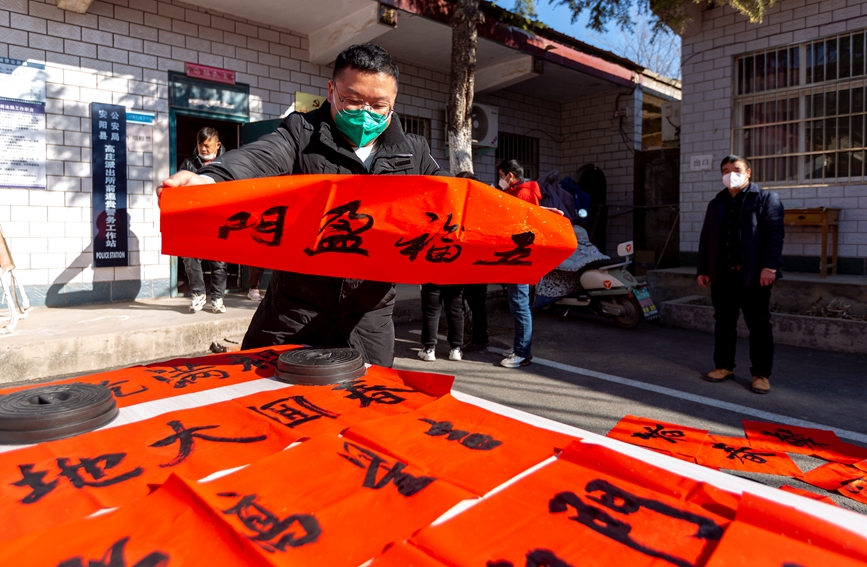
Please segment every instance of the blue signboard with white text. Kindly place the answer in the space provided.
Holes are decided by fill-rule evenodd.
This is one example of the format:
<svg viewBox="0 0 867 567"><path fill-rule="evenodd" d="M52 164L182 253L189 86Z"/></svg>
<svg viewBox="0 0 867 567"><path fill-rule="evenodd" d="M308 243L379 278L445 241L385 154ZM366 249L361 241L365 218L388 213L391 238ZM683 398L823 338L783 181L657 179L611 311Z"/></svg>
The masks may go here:
<svg viewBox="0 0 867 567"><path fill-rule="evenodd" d="M129 266L127 196L127 126L126 107L100 103L91 103L92 129L92 192L94 252L93 267Z"/></svg>

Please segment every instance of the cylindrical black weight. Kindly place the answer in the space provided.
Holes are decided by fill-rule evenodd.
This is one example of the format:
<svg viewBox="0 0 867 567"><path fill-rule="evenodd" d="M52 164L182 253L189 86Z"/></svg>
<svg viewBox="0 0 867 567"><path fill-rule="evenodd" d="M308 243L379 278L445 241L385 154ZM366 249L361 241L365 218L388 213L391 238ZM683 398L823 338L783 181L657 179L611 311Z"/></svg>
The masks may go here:
<svg viewBox="0 0 867 567"><path fill-rule="evenodd" d="M305 348L285 352L279 356L275 373L275 378L283 382L301 385L322 385L333 384L355 379L365 375L366 369L363 359L357 350L350 348Z"/></svg>
<svg viewBox="0 0 867 567"><path fill-rule="evenodd" d="M16 444L35 443L63 438L93 430L112 421L118 414L117 404L110 390L102 385L74 383L37 387L0 396L0 444Z"/></svg>

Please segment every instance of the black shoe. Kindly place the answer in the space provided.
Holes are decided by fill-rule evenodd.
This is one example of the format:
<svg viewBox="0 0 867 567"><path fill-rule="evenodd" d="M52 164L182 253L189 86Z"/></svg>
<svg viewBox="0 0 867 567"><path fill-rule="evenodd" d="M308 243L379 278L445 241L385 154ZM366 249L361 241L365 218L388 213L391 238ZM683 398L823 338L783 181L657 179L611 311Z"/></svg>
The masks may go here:
<svg viewBox="0 0 867 567"><path fill-rule="evenodd" d="M465 346L461 347L464 352L482 351L487 349L489 343L482 344L476 343L471 342L466 344Z"/></svg>

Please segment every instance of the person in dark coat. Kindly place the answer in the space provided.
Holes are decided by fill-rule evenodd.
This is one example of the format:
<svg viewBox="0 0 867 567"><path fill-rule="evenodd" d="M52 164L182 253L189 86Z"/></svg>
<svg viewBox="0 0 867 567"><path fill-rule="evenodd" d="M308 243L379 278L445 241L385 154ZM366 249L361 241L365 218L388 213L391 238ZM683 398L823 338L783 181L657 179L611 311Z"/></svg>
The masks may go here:
<svg viewBox="0 0 867 567"><path fill-rule="evenodd" d="M195 173L224 153L217 130L212 127L203 127L197 134L196 152L194 156L186 159L180 167L180 171L187 171ZM183 257L183 262L190 286L191 294L190 312L199 312L205 305L207 300L202 263L202 259ZM224 299L228 274L227 263L214 260L208 260L211 272L211 308L214 314L225 313Z"/></svg>
<svg viewBox="0 0 867 567"><path fill-rule="evenodd" d="M782 253L784 234L784 208L776 193L764 190L750 181L751 171L749 162L741 156L729 155L721 161L721 171L726 188L718 193L708 206L700 238L696 281L703 287L710 286L715 322L714 370L705 376L707 381L720 382L733 376L737 335L736 327L741 310L750 334L749 339L752 381L752 391L763 394L769 392L774 349L769 307L772 283L781 277Z"/></svg>
<svg viewBox="0 0 867 567"><path fill-rule="evenodd" d="M230 151L197 173L181 172L163 182L162 187L291 174L447 175L431 156L427 141L422 137L405 133L393 111L398 89L398 67L391 57L383 48L370 44L348 47L336 58L332 79L328 84L328 101L318 109L307 113L293 113L286 117L276 131L236 150ZM392 319L395 297L394 283L319 276L280 271L272 275L265 297L255 313L242 344L244 349L280 344L306 344L314 346L350 346L358 350L366 362L389 367L394 363L394 328Z"/></svg>

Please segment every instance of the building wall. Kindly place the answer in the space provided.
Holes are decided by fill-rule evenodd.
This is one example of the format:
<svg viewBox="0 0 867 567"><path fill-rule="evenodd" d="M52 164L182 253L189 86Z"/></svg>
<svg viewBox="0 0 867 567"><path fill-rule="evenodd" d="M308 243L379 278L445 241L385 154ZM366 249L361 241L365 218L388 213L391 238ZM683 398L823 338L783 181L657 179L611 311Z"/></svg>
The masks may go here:
<svg viewBox="0 0 867 567"><path fill-rule="evenodd" d="M95 0L85 15L59 10L53 0L0 0L0 57L46 61L47 71L47 191L0 189L0 222L33 304L54 306L166 296L169 292L170 258L160 254L159 212L154 187L169 174L169 140L168 71L185 71L185 61L234 70L237 82L250 84L250 120L280 117L292 107L296 91L325 95L331 68L308 63L308 38L288 30L266 26L173 1L141 0ZM130 217L130 267L92 268L90 102L121 104L131 111L155 112L154 153L128 153L128 210ZM587 161L595 161L604 169L629 168L609 177L609 194L631 203L631 164L615 130L605 134L603 143L589 134L595 125L611 128L611 120L588 119L599 114L589 107L598 104L613 108L613 97L594 99L565 107L504 90L478 100L500 107L500 131L540 137L540 171L561 170L564 177ZM432 154L445 169L445 107L448 89L448 75L400 61L401 85L396 107L397 112L431 119ZM491 153L476 157L477 174L488 184L496 181L495 158ZM630 122L628 130L633 138L639 138ZM573 128L586 135L571 134Z"/></svg>
<svg viewBox="0 0 867 567"><path fill-rule="evenodd" d="M707 204L723 186L717 165L731 150L733 66L734 57L748 52L781 46L867 27L867 2L838 0L788 0L776 4L768 10L762 23L753 24L729 7L715 7L702 13L701 34L682 40L683 99L681 110L681 253L687 262L694 258ZM863 184L840 184L821 187L774 187L786 207L841 207L839 255L850 259L840 267L854 273L864 273L864 259L867 255L867 187ZM817 272L821 245L819 228L810 227L787 227L784 254L789 257L788 268ZM711 171L694 172L690 170L690 155L713 155L714 166Z"/></svg>
<svg viewBox="0 0 867 567"><path fill-rule="evenodd" d="M591 163L601 168L606 177L608 213L607 234L607 254L614 254L618 243L632 239L633 231L633 215L630 208L633 204L634 184L634 152L641 150L641 124L640 119L642 94L640 89L630 90L625 89L620 93L589 97L563 104L563 132L561 177L574 176L581 166ZM621 118L615 116L615 110L626 110L621 130Z"/></svg>

